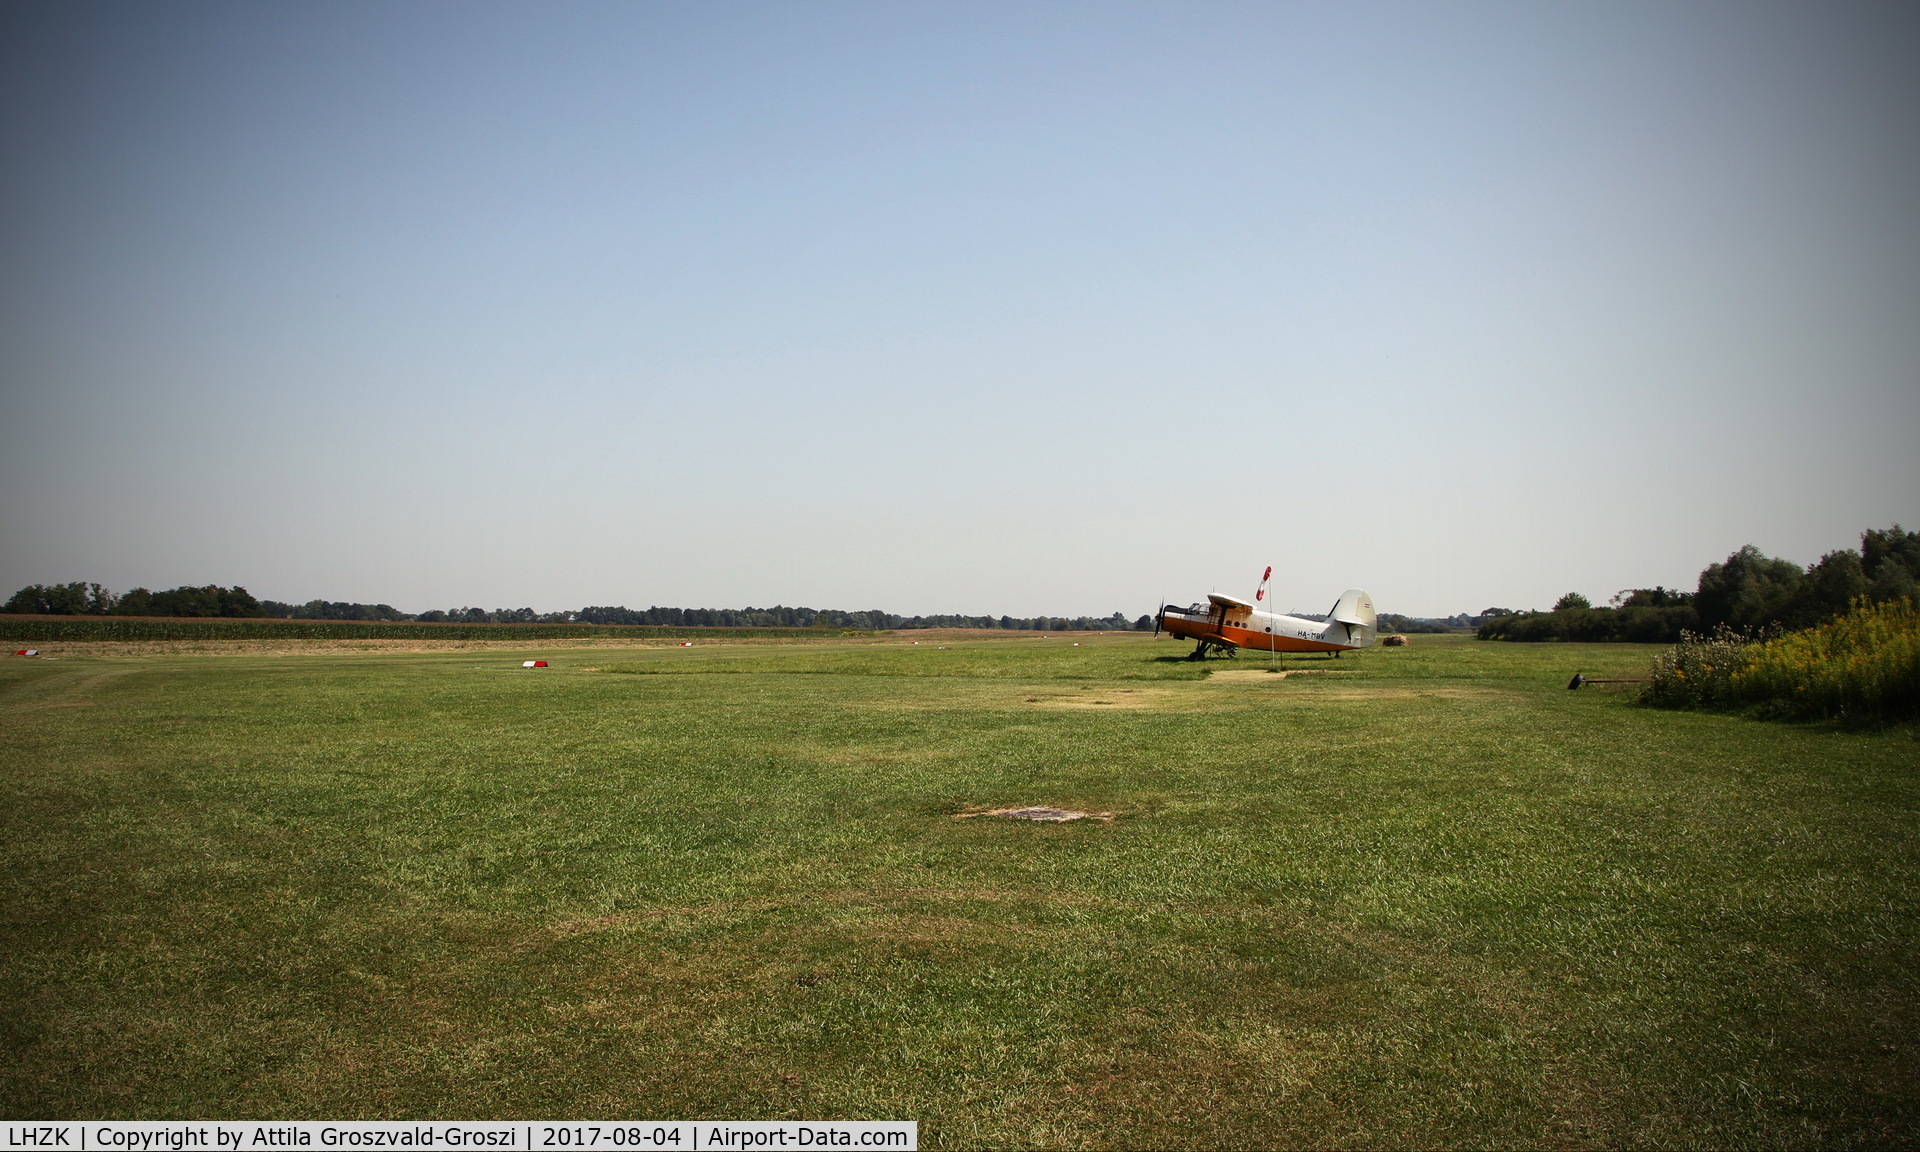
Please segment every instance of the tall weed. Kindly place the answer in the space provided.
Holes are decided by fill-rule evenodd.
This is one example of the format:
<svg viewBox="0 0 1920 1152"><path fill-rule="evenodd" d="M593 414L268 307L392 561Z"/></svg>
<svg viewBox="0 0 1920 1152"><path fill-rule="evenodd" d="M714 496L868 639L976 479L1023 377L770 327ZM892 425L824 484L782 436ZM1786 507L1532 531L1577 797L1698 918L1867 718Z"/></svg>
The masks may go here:
<svg viewBox="0 0 1920 1152"><path fill-rule="evenodd" d="M1710 635L1682 631L1680 643L1654 657L1651 679L1641 693L1640 701L1653 706L1678 709L1727 707L1733 703L1735 677L1746 665L1753 642L1748 635L1721 625Z"/></svg>
<svg viewBox="0 0 1920 1152"><path fill-rule="evenodd" d="M1844 615L1822 625L1782 636L1754 647L1744 665L1734 674L1732 688L1737 700L1757 705L1766 714L1797 718L1898 719L1920 714L1920 609L1909 599L1872 605L1862 597Z"/></svg>
<svg viewBox="0 0 1920 1152"><path fill-rule="evenodd" d="M1920 610L1910 599L1874 604L1862 597L1845 614L1822 625L1757 641L1722 625L1711 637L1688 633L1680 644L1655 657L1651 680L1641 694L1642 703L1667 708L1750 709L1761 715L1785 718L1870 720L1899 719L1920 715Z"/></svg>

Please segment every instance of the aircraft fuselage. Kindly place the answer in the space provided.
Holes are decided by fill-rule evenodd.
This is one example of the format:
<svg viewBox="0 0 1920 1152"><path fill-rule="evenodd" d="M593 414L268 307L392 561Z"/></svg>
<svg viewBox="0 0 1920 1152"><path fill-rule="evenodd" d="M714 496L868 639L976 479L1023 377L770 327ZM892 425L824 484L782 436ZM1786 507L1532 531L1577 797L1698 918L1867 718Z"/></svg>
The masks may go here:
<svg viewBox="0 0 1920 1152"><path fill-rule="evenodd" d="M1375 616L1369 596L1357 589L1346 593L1325 622L1258 610L1247 602L1216 594L1187 608L1165 607L1158 620L1163 631L1222 648L1285 652L1335 652L1369 647L1375 640Z"/></svg>

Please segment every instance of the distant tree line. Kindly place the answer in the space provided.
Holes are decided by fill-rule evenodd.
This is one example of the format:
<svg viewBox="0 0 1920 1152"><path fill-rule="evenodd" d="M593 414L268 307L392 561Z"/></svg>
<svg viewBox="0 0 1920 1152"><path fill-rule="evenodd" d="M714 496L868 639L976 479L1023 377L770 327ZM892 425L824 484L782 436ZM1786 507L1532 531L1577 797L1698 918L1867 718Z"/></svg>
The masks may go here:
<svg viewBox="0 0 1920 1152"><path fill-rule="evenodd" d="M400 619L431 623L502 624L596 622L576 620L577 613L566 611L547 613L538 613L530 608L485 610L474 606L444 610L434 610L412 615L402 615Z"/></svg>
<svg viewBox="0 0 1920 1152"><path fill-rule="evenodd" d="M273 614L242 587L184 586L158 593L138 587L118 596L96 583L77 582L53 585L30 585L16 592L4 606L4 612L56 615L106 615L184 617L264 617Z"/></svg>
<svg viewBox="0 0 1920 1152"><path fill-rule="evenodd" d="M1478 615L1463 613L1441 618L1417 618L1391 613L1379 614L1377 629L1380 633L1394 632L1431 634L1473 631L1492 618L1511 614L1510 609L1488 608Z"/></svg>
<svg viewBox="0 0 1920 1152"><path fill-rule="evenodd" d="M260 602L242 587L184 586L159 592L137 587L117 596L98 583L77 582L52 585L30 585L16 592L0 610L10 613L57 615L106 615L156 617L281 618L286 619L365 621L402 621L415 619L385 604L372 605L314 600L298 605L269 600Z"/></svg>
<svg viewBox="0 0 1920 1152"><path fill-rule="evenodd" d="M1526 641L1586 641L1679 642L1682 632L1708 633L1722 626L1748 634L1813 627L1844 613L1856 600L1876 604L1915 598L1920 591L1920 534L1896 526L1864 532L1860 549L1829 552L1809 568L1765 555L1750 544L1703 570L1693 593L1661 587L1624 590L1614 596L1609 607L1595 607L1577 592L1562 597L1550 612L1508 613L1486 621L1477 630L1482 639Z"/></svg>
<svg viewBox="0 0 1920 1152"><path fill-rule="evenodd" d="M871 631L934 628L972 628L1041 631L1080 631L1153 630L1153 617L1143 615L1131 621L1120 611L1106 617L906 616L875 610L853 612L782 606L738 609L627 608L623 606L592 606L573 611L538 613L530 608L488 610L470 606L408 615L388 605L312 600L302 604L257 600L240 587L183 587L156 593L139 587L117 597L97 583L31 585L18 591L4 606L4 612L56 615L116 615L176 617L246 617L333 621L359 621L479 624L584 624L670 627L811 628Z"/></svg>
<svg viewBox="0 0 1920 1152"><path fill-rule="evenodd" d="M359 621L408 621L416 618L385 604L365 604L315 599L298 605L270 600L261 602L267 616L285 619Z"/></svg>
<svg viewBox="0 0 1920 1152"><path fill-rule="evenodd" d="M1107 617L1039 617L1027 618L951 615L905 616L880 610L852 611L782 606L734 609L652 607L637 609L621 606L589 606L577 610L539 614L530 608L485 610L474 606L395 617L433 623L568 623L662 627L811 628L867 631L936 628L967 628L1055 631L1083 630L1153 630L1151 615L1131 620L1118 611Z"/></svg>

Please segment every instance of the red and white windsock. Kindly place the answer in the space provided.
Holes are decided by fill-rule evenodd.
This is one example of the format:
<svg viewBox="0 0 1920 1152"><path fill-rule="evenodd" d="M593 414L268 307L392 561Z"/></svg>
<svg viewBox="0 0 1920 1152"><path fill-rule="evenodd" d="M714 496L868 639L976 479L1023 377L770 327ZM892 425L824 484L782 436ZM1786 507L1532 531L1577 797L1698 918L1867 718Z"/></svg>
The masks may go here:
<svg viewBox="0 0 1920 1152"><path fill-rule="evenodd" d="M1256 591L1255 598L1256 602L1263 601L1265 596L1270 578L1273 570L1271 566L1267 566Z"/></svg>

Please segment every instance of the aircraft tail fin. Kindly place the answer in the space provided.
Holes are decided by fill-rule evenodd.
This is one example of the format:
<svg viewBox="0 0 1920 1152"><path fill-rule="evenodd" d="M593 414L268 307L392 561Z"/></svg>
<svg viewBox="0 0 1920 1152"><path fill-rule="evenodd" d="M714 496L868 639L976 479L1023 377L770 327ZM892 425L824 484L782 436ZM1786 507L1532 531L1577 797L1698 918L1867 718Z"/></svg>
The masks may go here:
<svg viewBox="0 0 1920 1152"><path fill-rule="evenodd" d="M1359 647L1369 647L1374 641L1377 625L1377 614L1368 592L1357 588L1346 590L1328 615L1328 627L1337 634L1344 629L1346 643Z"/></svg>

